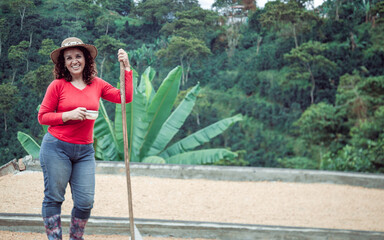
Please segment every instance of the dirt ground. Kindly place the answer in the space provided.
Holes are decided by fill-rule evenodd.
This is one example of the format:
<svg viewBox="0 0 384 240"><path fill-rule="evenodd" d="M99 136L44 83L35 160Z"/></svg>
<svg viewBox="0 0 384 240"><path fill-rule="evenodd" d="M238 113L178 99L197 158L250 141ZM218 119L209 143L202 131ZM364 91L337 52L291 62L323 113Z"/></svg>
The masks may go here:
<svg viewBox="0 0 384 240"><path fill-rule="evenodd" d="M133 205L135 218L201 221L271 225L359 230L384 231L384 190L342 185L275 182L245 182L219 181L196 179L174 179L143 177L132 177ZM43 198L43 176L41 172L26 172L0 177L0 213L32 213L37 214L41 212L41 202ZM126 181L125 176L113 175L96 175L96 192L94 208L92 212L92 216L117 217L128 217ZM69 216L72 206L70 188L68 187L62 213ZM33 238L24 237L15 237L3 239L40 239L39 237ZM93 236L86 239L121 239ZM2 236L6 232L0 232L0 240ZM153 238L158 240L162 238Z"/></svg>

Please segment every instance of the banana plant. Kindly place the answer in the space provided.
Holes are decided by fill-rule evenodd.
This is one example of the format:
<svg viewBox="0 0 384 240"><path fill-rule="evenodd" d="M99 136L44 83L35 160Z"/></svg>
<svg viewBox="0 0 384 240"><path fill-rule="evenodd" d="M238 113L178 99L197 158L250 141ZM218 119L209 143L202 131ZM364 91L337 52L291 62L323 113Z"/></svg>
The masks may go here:
<svg viewBox="0 0 384 240"><path fill-rule="evenodd" d="M173 106L179 91L181 76L181 67L177 67L170 71L156 92L151 84L155 76L155 71L149 66L142 75L139 84L137 84L137 74L134 74L134 84L133 101L127 104L126 110L129 147L130 161L135 162L162 163L195 164L212 163L221 159L233 159L237 157L237 153L231 151L223 148L211 149L207 149L192 151L192 150L222 133L229 127L236 122L242 120L242 116L238 115L221 120L196 132L173 144L169 144L182 126L194 107L200 88L199 83L189 91L181 103L180 103L172 113ZM96 152L96 156L106 160L123 160L123 141L121 117L121 105L117 104L115 111L115 121L113 125L104 110L95 123Z"/></svg>

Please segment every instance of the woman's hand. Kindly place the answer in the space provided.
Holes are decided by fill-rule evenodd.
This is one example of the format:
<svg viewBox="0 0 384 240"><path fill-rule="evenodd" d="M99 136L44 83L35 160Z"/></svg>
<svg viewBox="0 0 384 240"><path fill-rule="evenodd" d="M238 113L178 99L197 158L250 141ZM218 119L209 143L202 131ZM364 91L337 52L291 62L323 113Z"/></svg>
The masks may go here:
<svg viewBox="0 0 384 240"><path fill-rule="evenodd" d="M124 64L125 68L126 71L130 71L131 69L131 67L129 61L128 55L123 49L119 49L118 52L118 60Z"/></svg>
<svg viewBox="0 0 384 240"><path fill-rule="evenodd" d="M65 122L71 120L81 120L81 121L86 119L86 108L84 107L79 107L71 111L65 112L63 112L62 117L63 122Z"/></svg>

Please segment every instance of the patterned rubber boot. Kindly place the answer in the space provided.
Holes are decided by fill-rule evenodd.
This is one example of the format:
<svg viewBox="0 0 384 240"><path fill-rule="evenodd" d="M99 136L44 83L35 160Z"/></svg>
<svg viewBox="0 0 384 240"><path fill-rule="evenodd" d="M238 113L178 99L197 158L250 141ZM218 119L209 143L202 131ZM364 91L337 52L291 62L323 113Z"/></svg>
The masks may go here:
<svg viewBox="0 0 384 240"><path fill-rule="evenodd" d="M81 219L74 217L71 218L70 233L70 240L84 240L84 238L82 237L84 233L84 229L88 219Z"/></svg>
<svg viewBox="0 0 384 240"><path fill-rule="evenodd" d="M62 236L61 219L59 214L49 217L45 218L43 218L48 240L62 240Z"/></svg>

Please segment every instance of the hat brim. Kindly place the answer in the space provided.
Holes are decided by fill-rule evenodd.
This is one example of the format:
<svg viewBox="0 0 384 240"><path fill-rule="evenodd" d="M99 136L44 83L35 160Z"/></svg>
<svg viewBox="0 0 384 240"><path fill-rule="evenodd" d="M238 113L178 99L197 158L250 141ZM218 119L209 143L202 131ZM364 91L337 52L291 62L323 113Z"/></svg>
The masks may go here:
<svg viewBox="0 0 384 240"><path fill-rule="evenodd" d="M59 55L62 50L69 48L83 47L88 50L88 51L93 59L95 59L98 53L97 49L94 45L86 44L76 44L78 45L73 45L69 46L61 47L51 52L50 56L52 61L56 64L57 64Z"/></svg>

